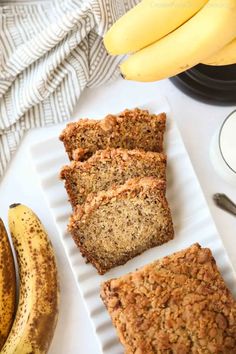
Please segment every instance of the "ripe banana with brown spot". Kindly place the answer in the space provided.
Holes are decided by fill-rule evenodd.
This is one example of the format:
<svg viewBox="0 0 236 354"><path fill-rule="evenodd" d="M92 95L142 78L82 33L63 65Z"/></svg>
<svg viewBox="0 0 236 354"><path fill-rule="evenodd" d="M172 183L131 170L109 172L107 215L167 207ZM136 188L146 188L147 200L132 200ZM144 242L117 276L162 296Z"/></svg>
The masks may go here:
<svg viewBox="0 0 236 354"><path fill-rule="evenodd" d="M146 0L142 0L140 3L129 11L123 16L109 29L104 38L104 43L106 48L109 53L114 55L135 52L145 47L158 40L177 28L190 18L196 13L206 4L208 0Z"/></svg>
<svg viewBox="0 0 236 354"><path fill-rule="evenodd" d="M20 284L19 295L19 303L15 319L10 333L0 354L42 354L47 353L53 336L57 321L58 313L58 303L59 287L55 257L51 243L43 226L38 218L30 208L20 204L12 204L9 210L9 227L10 229L19 267Z"/></svg>
<svg viewBox="0 0 236 354"><path fill-rule="evenodd" d="M219 51L210 57L203 61L203 64L216 66L231 65L236 63L236 38L228 44Z"/></svg>
<svg viewBox="0 0 236 354"><path fill-rule="evenodd" d="M2 220L0 218L0 351L3 346L6 340L11 329L15 314L16 300L16 276L13 256L7 233Z"/></svg>
<svg viewBox="0 0 236 354"><path fill-rule="evenodd" d="M221 49L236 37L236 0L210 0L199 12L180 27L165 37L132 55L120 65L121 72L126 79L138 81L155 81L174 76L202 62Z"/></svg>

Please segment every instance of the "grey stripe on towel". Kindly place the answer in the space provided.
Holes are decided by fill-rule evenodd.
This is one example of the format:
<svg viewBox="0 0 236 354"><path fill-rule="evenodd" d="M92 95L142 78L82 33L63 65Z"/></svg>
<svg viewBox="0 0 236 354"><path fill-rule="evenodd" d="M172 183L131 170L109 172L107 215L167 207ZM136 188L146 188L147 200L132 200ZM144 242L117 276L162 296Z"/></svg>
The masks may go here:
<svg viewBox="0 0 236 354"><path fill-rule="evenodd" d="M11 157L16 150L26 130L31 128L55 124L69 119L84 87L94 87L102 84L114 78L118 73L117 66L122 58L112 57L108 55L103 45L102 37L111 24L132 7L140 1L138 0L45 0L43 1L14 1L0 2L0 145L0 178L2 177Z"/></svg>

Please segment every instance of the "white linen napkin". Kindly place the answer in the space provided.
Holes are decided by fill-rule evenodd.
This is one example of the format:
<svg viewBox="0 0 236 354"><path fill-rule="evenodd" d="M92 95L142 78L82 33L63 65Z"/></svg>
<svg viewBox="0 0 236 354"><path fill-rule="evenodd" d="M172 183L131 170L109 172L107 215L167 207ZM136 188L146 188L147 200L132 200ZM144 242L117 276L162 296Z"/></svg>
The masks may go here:
<svg viewBox="0 0 236 354"><path fill-rule="evenodd" d="M108 55L103 45L102 37L114 21L139 2L138 0L45 0L43 1L0 1L0 179L3 174L25 131L33 127L45 126L64 121L69 119L83 89L100 85L115 77L118 73L117 67L122 57L112 57Z"/></svg>

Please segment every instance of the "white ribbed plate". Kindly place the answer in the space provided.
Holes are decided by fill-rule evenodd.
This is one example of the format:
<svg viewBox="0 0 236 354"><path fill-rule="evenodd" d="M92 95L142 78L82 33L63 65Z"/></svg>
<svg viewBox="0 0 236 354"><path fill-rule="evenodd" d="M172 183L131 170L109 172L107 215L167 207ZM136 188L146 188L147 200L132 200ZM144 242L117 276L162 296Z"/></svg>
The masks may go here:
<svg viewBox="0 0 236 354"><path fill-rule="evenodd" d="M86 305L100 344L101 352L105 354L123 354L123 349L118 340L110 319L99 296L99 290L101 282L134 270L152 261L187 247L193 243L198 242L204 247L208 247L212 250L224 279L231 290L236 296L236 280L234 272L208 209L206 202L177 128L172 118L169 106L165 99L158 99L158 103L138 104L136 106L148 108L152 113L167 112L168 116L168 122L165 140L165 149L168 156L168 170L167 174L168 180L167 196L171 208L175 229L175 239L166 244L149 250L122 266L115 268L103 276L98 275L96 271L90 264L86 264L79 251L67 231L67 223L71 210L63 184L58 177L61 167L69 162L62 144L56 137L33 146L31 150L32 159L40 179L50 207L54 216L63 245L71 266L74 276Z"/></svg>

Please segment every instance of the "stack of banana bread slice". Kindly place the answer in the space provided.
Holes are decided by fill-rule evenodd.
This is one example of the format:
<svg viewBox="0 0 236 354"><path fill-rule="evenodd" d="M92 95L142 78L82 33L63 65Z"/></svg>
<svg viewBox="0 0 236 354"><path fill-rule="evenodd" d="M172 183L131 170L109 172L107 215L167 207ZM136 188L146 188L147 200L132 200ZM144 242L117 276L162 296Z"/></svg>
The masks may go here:
<svg viewBox="0 0 236 354"><path fill-rule="evenodd" d="M68 124L60 136L71 161L70 165L63 167L60 176L65 181L65 185L73 210L68 227L83 256L96 267L97 271L102 274L114 267L125 263L132 258L152 247L163 244L173 238L174 234L170 210L165 196L166 184L166 156L163 152L163 140L167 116L163 113L158 115L150 114L147 110L135 109L127 110L116 116L110 115L101 120L90 120L86 119L73 123Z"/></svg>

